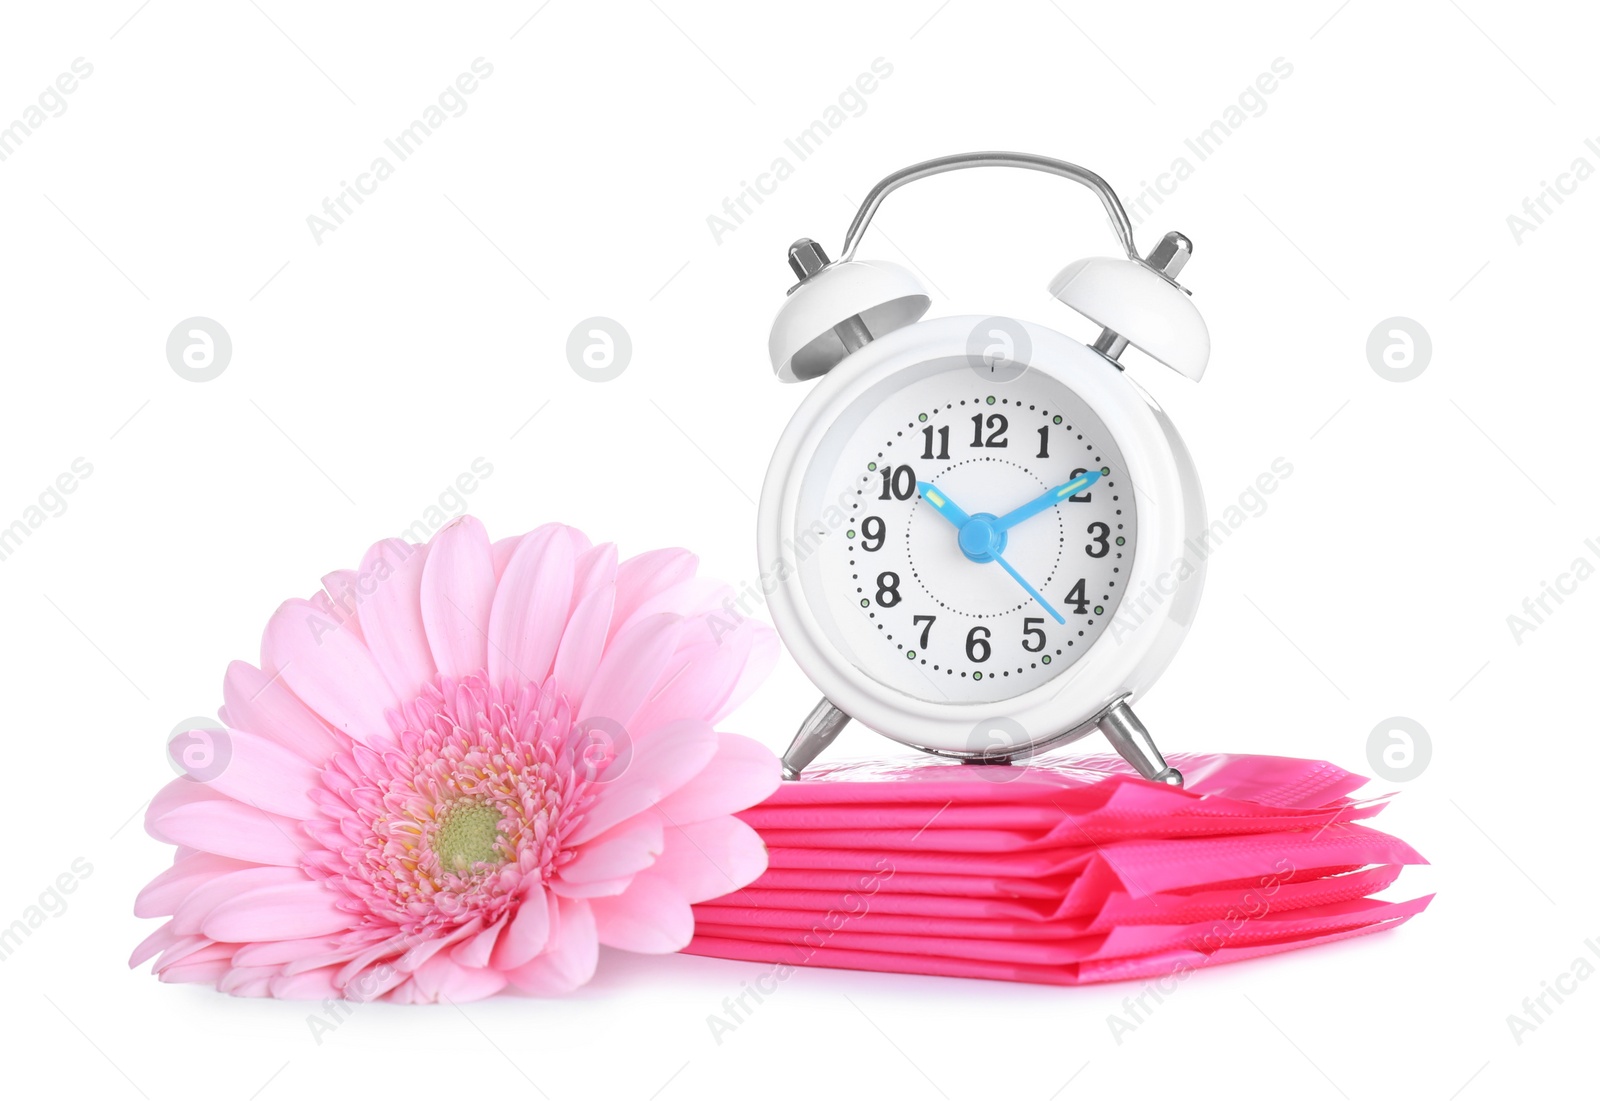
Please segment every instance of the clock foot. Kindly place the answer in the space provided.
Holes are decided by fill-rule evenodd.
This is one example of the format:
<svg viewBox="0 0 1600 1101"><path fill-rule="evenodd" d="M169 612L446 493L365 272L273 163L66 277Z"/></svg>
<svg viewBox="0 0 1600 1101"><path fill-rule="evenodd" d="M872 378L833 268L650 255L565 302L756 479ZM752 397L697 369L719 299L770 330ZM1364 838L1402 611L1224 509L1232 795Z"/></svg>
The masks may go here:
<svg viewBox="0 0 1600 1101"><path fill-rule="evenodd" d="M1133 712L1124 698L1113 704L1099 719L1098 727L1118 753L1146 779L1179 787L1183 786L1183 778L1180 772L1167 764L1146 728Z"/></svg>
<svg viewBox="0 0 1600 1101"><path fill-rule="evenodd" d="M782 758L783 772L785 780L799 780L803 770L812 763L817 756L830 745L850 720L849 716L824 697L806 718Z"/></svg>

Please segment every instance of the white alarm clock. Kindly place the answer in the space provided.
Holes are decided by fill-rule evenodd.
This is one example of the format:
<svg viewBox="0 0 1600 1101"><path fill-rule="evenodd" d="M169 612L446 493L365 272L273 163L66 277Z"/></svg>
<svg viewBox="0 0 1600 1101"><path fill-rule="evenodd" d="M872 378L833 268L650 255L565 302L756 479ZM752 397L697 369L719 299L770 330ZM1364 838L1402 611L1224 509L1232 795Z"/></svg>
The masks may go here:
<svg viewBox="0 0 1600 1101"><path fill-rule="evenodd" d="M1175 278L1192 252L1188 238L1170 232L1146 258L1138 254L1125 208L1100 176L1067 162L1026 154L973 153L926 161L888 176L866 196L835 263L810 239L791 246L789 260L799 279L774 322L768 350L780 381L817 381L778 442L760 501L758 543L774 623L798 664L824 694L784 756L785 776L795 780L851 719L908 746L977 763L1011 763L1100 730L1146 779L1182 784L1130 707L1172 659L1197 609L1205 563L1192 561L1184 545L1207 527L1201 489L1192 461L1168 417L1123 371L1117 357L1130 344L1194 381L1203 375L1210 349L1206 325ZM1076 260L1050 282L1051 294L1104 329L1090 346L1036 323L1002 317L960 316L921 320L931 301L912 273L893 263L853 258L872 217L887 194L915 179L985 165L1046 171L1086 185L1101 199L1126 255Z"/></svg>

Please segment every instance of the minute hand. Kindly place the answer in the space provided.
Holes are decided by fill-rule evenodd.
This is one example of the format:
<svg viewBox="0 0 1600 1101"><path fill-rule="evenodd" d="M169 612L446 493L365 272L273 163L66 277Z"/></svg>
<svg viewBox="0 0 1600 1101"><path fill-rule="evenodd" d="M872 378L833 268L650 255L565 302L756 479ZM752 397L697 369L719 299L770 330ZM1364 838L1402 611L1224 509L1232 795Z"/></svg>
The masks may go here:
<svg viewBox="0 0 1600 1101"><path fill-rule="evenodd" d="M1050 490L1031 501L998 518L991 525L995 531L1003 531L1087 489L1100 479L1101 475L1098 471L1087 471L1070 481Z"/></svg>

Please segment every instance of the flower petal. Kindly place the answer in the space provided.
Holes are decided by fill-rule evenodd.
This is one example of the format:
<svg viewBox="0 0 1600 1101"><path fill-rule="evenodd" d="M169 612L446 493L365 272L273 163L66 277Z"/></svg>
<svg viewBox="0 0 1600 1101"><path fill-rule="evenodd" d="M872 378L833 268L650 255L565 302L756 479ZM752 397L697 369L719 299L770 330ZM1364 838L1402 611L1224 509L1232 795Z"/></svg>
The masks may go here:
<svg viewBox="0 0 1600 1101"><path fill-rule="evenodd" d="M170 916L189 894L197 888L219 876L232 872L260 866L209 853L197 853L178 860L158 875L138 893L134 905L134 915L143 918Z"/></svg>
<svg viewBox="0 0 1600 1101"><path fill-rule="evenodd" d="M749 654L734 688L709 721L717 722L734 711L752 695L771 673L776 664L780 648L777 633L764 623L748 620L739 627L741 631L748 630L751 635Z"/></svg>
<svg viewBox="0 0 1600 1101"><path fill-rule="evenodd" d="M481 968L490 966L490 959L502 933L511 920L510 915L503 915L496 922L467 939L453 946L450 958L463 966L471 968Z"/></svg>
<svg viewBox="0 0 1600 1101"><path fill-rule="evenodd" d="M632 720L631 729L637 736L647 737L659 726L687 718L709 721L737 684L749 655L750 633L737 630L719 638L702 628L701 622L690 621L666 674Z"/></svg>
<svg viewBox="0 0 1600 1101"><path fill-rule="evenodd" d="M551 938L543 952L531 962L507 972L507 977L516 988L526 993L548 996L568 993L587 982L592 977L598 958L598 943L591 903L585 900L560 899L554 907Z"/></svg>
<svg viewBox="0 0 1600 1101"><path fill-rule="evenodd" d="M775 754L763 744L741 735L719 732L717 752L709 764L682 787L665 798L658 809L669 822L682 825L732 814L755 805L778 789L781 783L781 763Z"/></svg>
<svg viewBox="0 0 1600 1101"><path fill-rule="evenodd" d="M353 632L358 641L366 642L357 614L359 592L357 585L361 578L358 570L340 569L331 572L323 577L323 591L311 598L312 602L325 609L330 617L343 628Z"/></svg>
<svg viewBox="0 0 1600 1101"><path fill-rule="evenodd" d="M243 661L234 661L229 665L223 684L224 706L220 714L225 725L269 738L315 763L323 763L343 746L337 735L278 679Z"/></svg>
<svg viewBox="0 0 1600 1101"><path fill-rule="evenodd" d="M432 682L437 672L426 635L421 612L421 578L429 550L398 539L386 539L372 546L363 558L357 589L360 600L358 615L373 658L397 696L405 700L414 697L424 685Z"/></svg>
<svg viewBox="0 0 1600 1101"><path fill-rule="evenodd" d="M268 989L272 997L287 1000L304 1000L321 1001L341 998L343 993L333 980L336 968L326 967L290 975L278 975L269 980ZM239 954L235 954L234 962L238 966L244 966Z"/></svg>
<svg viewBox="0 0 1600 1101"><path fill-rule="evenodd" d="M616 594L614 621L619 630L642 604L659 593L693 576L699 559L689 551L679 548L663 548L642 553L619 563L616 574Z"/></svg>
<svg viewBox="0 0 1600 1101"><path fill-rule="evenodd" d="M242 892L213 909L204 922L204 934L220 941L265 941L324 936L352 926L352 915L338 907L341 895L320 881L303 879L297 883L268 885Z"/></svg>
<svg viewBox="0 0 1600 1101"><path fill-rule="evenodd" d="M494 970L467 968L456 962L448 955L437 955L421 966L412 976L411 981L427 1002L447 1001L453 1003L479 1000L496 994L507 985L508 979L504 973Z"/></svg>
<svg viewBox="0 0 1600 1101"><path fill-rule="evenodd" d="M306 877L299 868L267 865L259 865L218 876L189 894L175 910L172 922L174 928L179 934L190 935L204 933L206 918L223 903L255 888L304 882Z"/></svg>
<svg viewBox="0 0 1600 1101"><path fill-rule="evenodd" d="M666 668L683 633L683 620L677 615L666 613L646 618L617 633L607 647L582 698L578 711L578 721L599 718L626 729Z"/></svg>
<svg viewBox="0 0 1600 1101"><path fill-rule="evenodd" d="M571 542L560 525L546 525L528 534L520 543L495 591L489 619L488 673L491 684L500 685L513 675L530 684L541 684L549 673L559 645L572 595L574 561Z"/></svg>
<svg viewBox="0 0 1600 1101"><path fill-rule="evenodd" d="M606 587L614 587L618 565L615 544L604 543L578 553L575 562L572 606L573 612L582 600L594 592Z"/></svg>
<svg viewBox="0 0 1600 1101"><path fill-rule="evenodd" d="M303 854L292 838L300 832L298 822L224 798L212 798L178 806L146 824L148 832L157 839L259 864L299 866Z"/></svg>
<svg viewBox="0 0 1600 1101"><path fill-rule="evenodd" d="M287 600L269 620L262 642L263 669L277 672L293 693L333 727L366 744L387 739L389 731L384 712L400 703L367 648L348 631L340 630L309 602L302 600Z"/></svg>
<svg viewBox="0 0 1600 1101"><path fill-rule="evenodd" d="M579 847L574 857L556 873L566 883L591 883L632 876L650 866L663 849L663 823L659 816L649 812L633 817Z"/></svg>
<svg viewBox="0 0 1600 1101"><path fill-rule="evenodd" d="M731 815L666 829L664 854L639 879L661 879L671 883L692 904L730 894L748 885L767 870L768 852L760 836L752 827Z"/></svg>
<svg viewBox="0 0 1600 1101"><path fill-rule="evenodd" d="M271 812L302 819L314 816L318 810L309 793L319 782L319 770L299 755L264 737L238 730L228 730L226 734L228 755L220 772L209 776L212 766L191 775L195 782L203 783L227 796ZM186 737L180 733L175 739Z"/></svg>
<svg viewBox="0 0 1600 1101"><path fill-rule="evenodd" d="M669 953L679 951L689 943L694 931L694 918L689 902L678 888L668 880L639 877L622 895L590 900L599 942L608 946L643 953Z"/></svg>
<svg viewBox="0 0 1600 1101"><path fill-rule="evenodd" d="M486 669L486 640L494 588L494 571L489 541L483 525L474 517L464 515L443 527L432 541L421 579L421 611L429 646L441 676L460 678Z"/></svg>
<svg viewBox="0 0 1600 1101"><path fill-rule="evenodd" d="M709 725L692 719L662 727L648 740L632 744L629 752L619 755L596 780L597 800L569 838L569 844L582 845L629 818L646 810L686 784L711 761L718 748L717 734Z"/></svg>
<svg viewBox="0 0 1600 1101"><path fill-rule="evenodd" d="M541 885L533 884L518 905L516 913L496 944L490 960L491 966L506 970L518 968L538 955L547 946L556 917L557 899L547 893Z"/></svg>
<svg viewBox="0 0 1600 1101"><path fill-rule="evenodd" d="M580 699L601 659L609 626L614 593L610 586L604 586L585 597L572 612L566 625L552 670L552 677L560 689L572 700Z"/></svg>

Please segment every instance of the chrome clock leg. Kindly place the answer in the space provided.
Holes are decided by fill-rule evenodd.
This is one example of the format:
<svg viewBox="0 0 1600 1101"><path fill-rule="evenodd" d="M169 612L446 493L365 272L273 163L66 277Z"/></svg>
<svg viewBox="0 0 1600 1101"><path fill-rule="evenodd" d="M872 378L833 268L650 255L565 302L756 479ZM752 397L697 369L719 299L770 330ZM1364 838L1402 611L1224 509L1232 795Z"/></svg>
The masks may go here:
<svg viewBox="0 0 1600 1101"><path fill-rule="evenodd" d="M1146 779L1181 787L1184 781L1181 773L1167 764L1146 728L1133 712L1124 698L1109 707L1098 721L1099 728L1118 753Z"/></svg>
<svg viewBox="0 0 1600 1101"><path fill-rule="evenodd" d="M849 716L825 698L820 701L803 722L782 759L784 779L798 780L803 770L812 763L817 756L830 745L850 720Z"/></svg>

